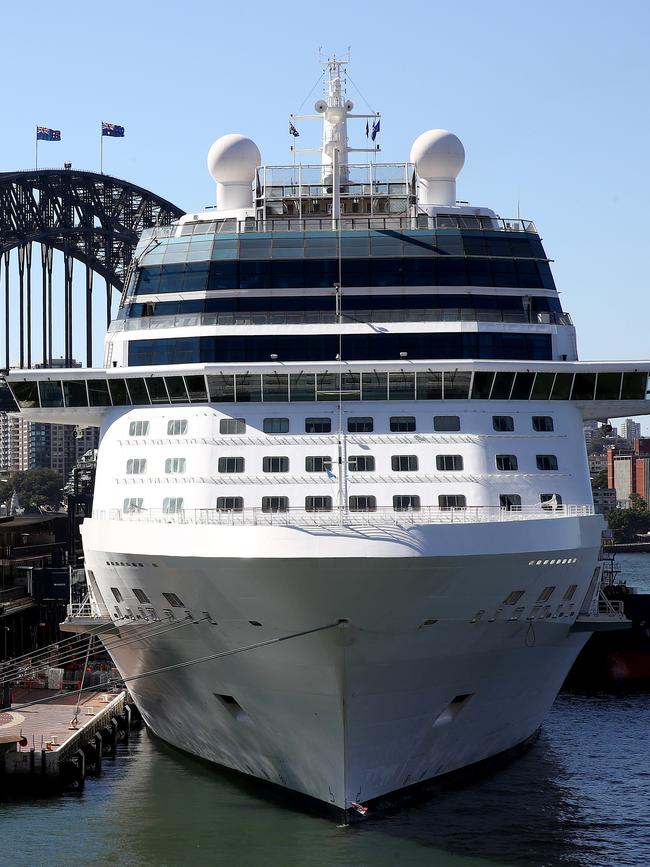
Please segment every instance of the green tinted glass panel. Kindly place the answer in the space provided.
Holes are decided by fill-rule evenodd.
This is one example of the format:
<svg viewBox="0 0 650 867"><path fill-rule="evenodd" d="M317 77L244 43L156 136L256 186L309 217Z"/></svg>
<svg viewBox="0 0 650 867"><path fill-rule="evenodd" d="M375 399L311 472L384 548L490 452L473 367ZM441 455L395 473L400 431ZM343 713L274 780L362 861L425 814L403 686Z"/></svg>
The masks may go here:
<svg viewBox="0 0 650 867"><path fill-rule="evenodd" d="M338 375L333 373L318 373L316 379L317 384L316 395L318 401L331 401L338 400L339 394L339 384Z"/></svg>
<svg viewBox="0 0 650 867"><path fill-rule="evenodd" d="M108 382L113 405L118 406L129 405L130 403L128 392L126 386L126 381L123 379L110 379Z"/></svg>
<svg viewBox="0 0 650 867"><path fill-rule="evenodd" d="M618 400L621 388L621 373L599 373L597 377L596 390L596 400Z"/></svg>
<svg viewBox="0 0 650 867"><path fill-rule="evenodd" d="M39 401L38 390L36 382L17 382L11 384L11 389L18 404L22 409L34 408L39 406Z"/></svg>
<svg viewBox="0 0 650 867"><path fill-rule="evenodd" d="M39 382L40 399L41 407L63 407L63 395L60 381L54 382Z"/></svg>
<svg viewBox="0 0 650 867"><path fill-rule="evenodd" d="M264 402L284 402L288 401L288 376L285 374L263 374L263 398Z"/></svg>
<svg viewBox="0 0 650 867"><path fill-rule="evenodd" d="M486 372L478 371L474 375L471 398L474 399L487 399L489 398L495 374L490 372Z"/></svg>
<svg viewBox="0 0 650 867"><path fill-rule="evenodd" d="M261 402L262 398L261 391L261 376L258 374L236 374L236 392L237 402Z"/></svg>
<svg viewBox="0 0 650 867"><path fill-rule="evenodd" d="M133 405L146 405L150 404L149 395L145 386L144 378L131 378L126 380L129 393Z"/></svg>
<svg viewBox="0 0 650 867"><path fill-rule="evenodd" d="M106 380L88 380L88 393L90 406L111 406L111 401L108 388L108 384Z"/></svg>
<svg viewBox="0 0 650 867"><path fill-rule="evenodd" d="M576 400L593 400L596 381L596 373L576 373L574 379L571 395L571 399Z"/></svg>
<svg viewBox="0 0 650 867"><path fill-rule="evenodd" d="M387 400L387 389L388 379L386 373L372 372L364 372L362 376L362 394L363 400Z"/></svg>
<svg viewBox="0 0 650 867"><path fill-rule="evenodd" d="M200 375L185 376L185 382L190 401L194 403L201 402L207 402L208 399L205 381L204 377Z"/></svg>
<svg viewBox="0 0 650 867"><path fill-rule="evenodd" d="M557 373L551 394L551 400L568 400L571 392L573 374L563 373Z"/></svg>
<svg viewBox="0 0 650 867"><path fill-rule="evenodd" d="M555 373L537 373L535 379L530 397L531 400L549 400L555 377Z"/></svg>
<svg viewBox="0 0 650 867"><path fill-rule="evenodd" d="M169 399L163 378L161 377L154 377L146 379L146 383L152 403L168 403Z"/></svg>
<svg viewBox="0 0 650 867"><path fill-rule="evenodd" d="M418 400L438 400L442 399L442 372L424 371L426 372L418 372L416 376L416 396Z"/></svg>
<svg viewBox="0 0 650 867"><path fill-rule="evenodd" d="M234 402L235 398L234 383L234 375L211 375L207 377L210 398L211 402Z"/></svg>
<svg viewBox="0 0 650 867"><path fill-rule="evenodd" d="M471 373L467 371L454 371L452 372L445 372L444 377L444 396L445 400L454 399L464 399L468 398L471 378Z"/></svg>
<svg viewBox="0 0 650 867"><path fill-rule="evenodd" d="M86 388L86 382L83 380L79 381L64 381L63 386L65 405L69 407L79 407L88 405L88 398Z"/></svg>
<svg viewBox="0 0 650 867"><path fill-rule="evenodd" d="M360 374L352 372L344 372L341 377L341 381L342 399L348 401L360 400L361 396L360 391L361 386L360 381Z"/></svg>
<svg viewBox="0 0 650 867"><path fill-rule="evenodd" d="M534 373L524 372L517 372L511 395L511 400L528 400L530 395L535 375Z"/></svg>
<svg viewBox="0 0 650 867"><path fill-rule="evenodd" d="M174 403L186 403L188 398L183 377L181 376L175 376L173 377L165 377L165 381L171 402Z"/></svg>
<svg viewBox="0 0 650 867"><path fill-rule="evenodd" d="M410 372L395 372L389 374L389 400L411 400L415 399L415 374Z"/></svg>
<svg viewBox="0 0 650 867"><path fill-rule="evenodd" d="M498 372L495 376L494 384L492 390L491 399L509 399L514 379L514 373L510 372Z"/></svg>
<svg viewBox="0 0 650 867"><path fill-rule="evenodd" d="M290 374L291 401L315 401L315 374L298 373L300 374Z"/></svg>
<svg viewBox="0 0 650 867"><path fill-rule="evenodd" d="M621 400L638 400L645 399L646 393L646 386L647 374L644 372L625 372L623 376L621 395Z"/></svg>

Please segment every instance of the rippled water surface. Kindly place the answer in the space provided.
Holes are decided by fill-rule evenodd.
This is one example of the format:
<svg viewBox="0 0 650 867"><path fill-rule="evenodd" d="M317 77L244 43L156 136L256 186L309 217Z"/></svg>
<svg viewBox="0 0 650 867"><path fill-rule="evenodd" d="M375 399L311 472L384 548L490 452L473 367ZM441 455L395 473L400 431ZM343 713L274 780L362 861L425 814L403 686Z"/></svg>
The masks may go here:
<svg viewBox="0 0 650 867"><path fill-rule="evenodd" d="M236 779L165 746L144 732L135 735L116 761L105 760L101 778L90 778L82 795L0 804L0 863L20 867L43 865L233 865L237 867L313 867L317 865L426 865L430 867L473 867L493 865L604 867L650 865L650 693L584 695L565 693L559 697L537 742L519 758L472 781L441 786L419 801L346 828L302 813L261 794L254 784ZM629 583L650 591L650 556L626 555L618 558Z"/></svg>

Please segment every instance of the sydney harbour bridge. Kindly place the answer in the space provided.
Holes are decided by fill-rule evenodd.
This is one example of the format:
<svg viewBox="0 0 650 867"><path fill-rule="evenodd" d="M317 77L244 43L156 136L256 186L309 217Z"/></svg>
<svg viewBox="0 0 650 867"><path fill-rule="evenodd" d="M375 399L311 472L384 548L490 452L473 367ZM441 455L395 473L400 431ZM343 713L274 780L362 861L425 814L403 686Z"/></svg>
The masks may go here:
<svg viewBox="0 0 650 867"><path fill-rule="evenodd" d="M140 234L145 228L169 224L185 212L165 199L132 183L104 174L66 168L0 172L0 321L4 321L4 338L0 356L0 367L31 367L35 364L53 366L53 334L63 336L63 359L67 367L73 359L73 330L83 326L86 366L93 365L93 321L98 315L110 322L113 296L122 292L131 259ZM82 269L84 289L75 291L75 262ZM103 292L94 291L95 274L104 281Z"/></svg>

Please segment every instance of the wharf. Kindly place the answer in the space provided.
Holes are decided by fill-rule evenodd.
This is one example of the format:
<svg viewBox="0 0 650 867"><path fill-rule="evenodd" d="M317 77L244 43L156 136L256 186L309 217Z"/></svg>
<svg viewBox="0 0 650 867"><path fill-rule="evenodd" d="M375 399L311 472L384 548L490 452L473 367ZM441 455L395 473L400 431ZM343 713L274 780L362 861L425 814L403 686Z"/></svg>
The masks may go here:
<svg viewBox="0 0 650 867"><path fill-rule="evenodd" d="M606 552L613 553L650 553L650 542L640 542L638 543L606 543L602 546Z"/></svg>
<svg viewBox="0 0 650 867"><path fill-rule="evenodd" d="M65 694L43 689L14 689L12 707L0 712L0 796L19 788L33 790L83 787L87 768L99 773L103 754L108 751L113 755L120 732L127 739L130 726L131 711L127 690L115 695L99 691L83 693L76 722L72 723L76 708L78 696L73 692ZM51 701L24 707L28 702L52 697Z"/></svg>

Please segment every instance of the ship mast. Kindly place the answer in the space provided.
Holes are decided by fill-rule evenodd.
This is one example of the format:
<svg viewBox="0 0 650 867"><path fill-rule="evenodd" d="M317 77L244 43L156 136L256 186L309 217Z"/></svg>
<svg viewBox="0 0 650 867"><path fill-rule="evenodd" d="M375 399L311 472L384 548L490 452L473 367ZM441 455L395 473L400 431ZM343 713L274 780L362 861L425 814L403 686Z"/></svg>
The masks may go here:
<svg viewBox="0 0 650 867"><path fill-rule="evenodd" d="M342 182L347 180L348 152L347 116L353 107L351 100L345 100L342 80L343 68L349 61L349 57L341 61L334 56L322 62L326 73L326 86L325 99L318 101L315 106L317 112L322 113L323 119L321 159L323 184L332 186L335 174L335 164L338 163L339 172L338 176Z"/></svg>

